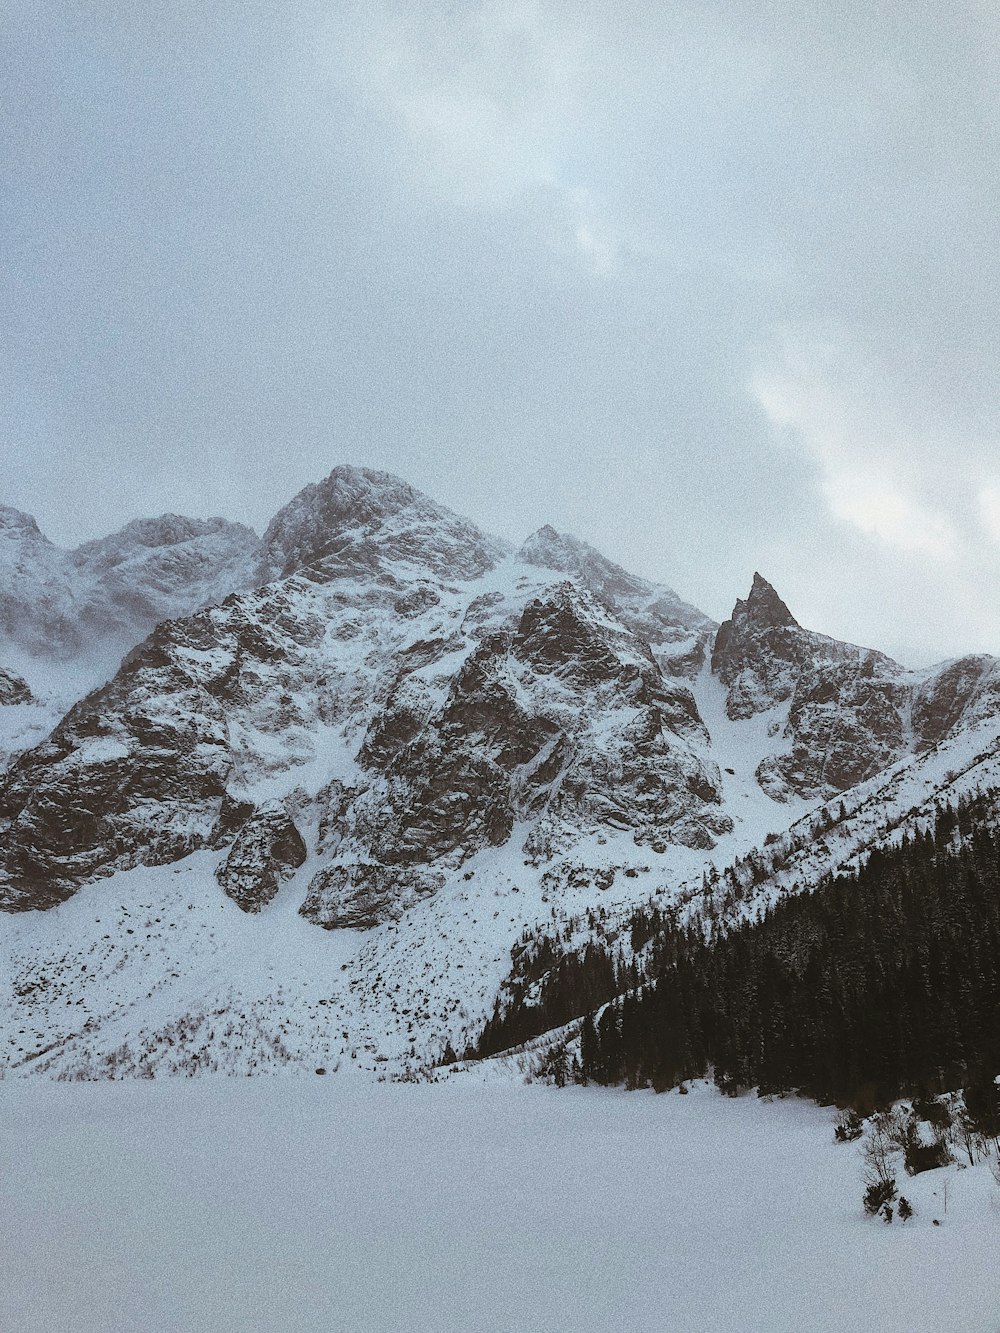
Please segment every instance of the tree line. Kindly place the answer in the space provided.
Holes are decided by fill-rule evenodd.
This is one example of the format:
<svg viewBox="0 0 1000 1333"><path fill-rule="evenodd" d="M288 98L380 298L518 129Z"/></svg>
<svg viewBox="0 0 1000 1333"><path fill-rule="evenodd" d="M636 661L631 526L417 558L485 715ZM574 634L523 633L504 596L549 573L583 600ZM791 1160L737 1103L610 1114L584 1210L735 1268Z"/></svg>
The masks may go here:
<svg viewBox="0 0 1000 1333"><path fill-rule="evenodd" d="M476 1053L485 1054L544 1030L536 1024L557 1015L555 1025L584 1014L579 1060L585 1080L664 1089L711 1072L723 1091L757 1087L763 1093L797 1090L818 1100L867 1109L905 1095L932 1095L950 1088L985 1085L1000 1068L1000 840L993 799L977 796L938 809L933 826L903 838L899 845L872 851L859 870L829 877L813 890L784 897L761 916L710 935L699 921L679 926L667 913L632 926L638 936L649 938L643 975L611 998L624 970L603 945L593 943L583 955L543 957L529 987L491 1021Z"/></svg>

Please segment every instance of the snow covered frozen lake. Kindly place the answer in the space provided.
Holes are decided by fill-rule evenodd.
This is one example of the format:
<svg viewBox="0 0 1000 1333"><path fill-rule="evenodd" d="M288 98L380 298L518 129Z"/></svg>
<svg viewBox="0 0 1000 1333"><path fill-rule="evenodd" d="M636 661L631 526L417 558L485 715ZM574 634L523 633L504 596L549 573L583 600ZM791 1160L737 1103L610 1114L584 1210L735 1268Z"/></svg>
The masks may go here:
<svg viewBox="0 0 1000 1333"><path fill-rule="evenodd" d="M879 1330L994 1333L1000 1328L1000 1192L985 1168L933 1172L900 1184L918 1212L905 1226L864 1218L857 1147L832 1143L833 1112L793 1100L727 1099L701 1086L687 1096L483 1083L465 1077L434 1086L377 1084L341 1076L72 1084L10 1080L0 1083L0 1243L3 1251L0 1320L4 1333L188 1333L401 1330L405 1331L708 1330L730 1333Z"/></svg>

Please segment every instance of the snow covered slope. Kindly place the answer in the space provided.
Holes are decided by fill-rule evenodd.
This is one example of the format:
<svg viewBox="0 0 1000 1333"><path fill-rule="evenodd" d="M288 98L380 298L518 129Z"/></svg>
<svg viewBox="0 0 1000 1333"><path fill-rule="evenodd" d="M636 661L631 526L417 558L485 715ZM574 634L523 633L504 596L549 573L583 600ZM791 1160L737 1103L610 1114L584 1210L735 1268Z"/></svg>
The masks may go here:
<svg viewBox="0 0 1000 1333"><path fill-rule="evenodd" d="M195 849L239 842L255 810L277 800L329 863L310 893L308 913L325 926L394 914L483 847L505 844L516 825L531 822L526 853L539 863L601 825L633 835L633 856L674 843L706 848L731 825L721 806L720 776L689 685L662 670L650 648L584 582L507 554L503 547L384 474L339 468L323 486L310 488L275 519L264 543L310 563L252 592L229 596L221 605L163 624L129 656L113 680L71 709L46 742L15 761L0 784L0 818L4 832L2 902L13 907L50 906L95 874L176 859ZM695 614L665 591L657 613L657 641L686 637ZM665 607L671 603L682 619L673 627Z"/></svg>

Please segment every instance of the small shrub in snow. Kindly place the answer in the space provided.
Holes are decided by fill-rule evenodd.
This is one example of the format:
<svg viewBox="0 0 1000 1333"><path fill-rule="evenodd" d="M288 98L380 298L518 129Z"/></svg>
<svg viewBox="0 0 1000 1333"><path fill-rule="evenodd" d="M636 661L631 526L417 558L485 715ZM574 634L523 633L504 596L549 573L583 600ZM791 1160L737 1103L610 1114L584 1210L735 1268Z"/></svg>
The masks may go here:
<svg viewBox="0 0 1000 1333"><path fill-rule="evenodd" d="M904 1222L910 1219L913 1215L913 1210L912 1206L904 1196L901 1196L898 1203L898 1214L900 1221Z"/></svg>
<svg viewBox="0 0 1000 1333"><path fill-rule="evenodd" d="M861 1148L864 1162L864 1180L866 1187L863 1201L866 1212L874 1216L895 1197L897 1191L892 1162L899 1145L899 1127L896 1116L890 1111L874 1115L869 1125Z"/></svg>
<svg viewBox="0 0 1000 1333"><path fill-rule="evenodd" d="M876 1181L868 1185L865 1191L864 1200L865 1211L873 1216L883 1210L896 1195L896 1186L895 1177L882 1181Z"/></svg>
<svg viewBox="0 0 1000 1333"><path fill-rule="evenodd" d="M843 1114L834 1131L835 1139L839 1142L847 1142L854 1141L860 1138L863 1132L863 1120L856 1110L850 1109Z"/></svg>
<svg viewBox="0 0 1000 1333"><path fill-rule="evenodd" d="M951 1112L947 1103L937 1098L925 1097L915 1097L913 1101L913 1114L919 1120L925 1121L938 1129L947 1129L951 1123Z"/></svg>

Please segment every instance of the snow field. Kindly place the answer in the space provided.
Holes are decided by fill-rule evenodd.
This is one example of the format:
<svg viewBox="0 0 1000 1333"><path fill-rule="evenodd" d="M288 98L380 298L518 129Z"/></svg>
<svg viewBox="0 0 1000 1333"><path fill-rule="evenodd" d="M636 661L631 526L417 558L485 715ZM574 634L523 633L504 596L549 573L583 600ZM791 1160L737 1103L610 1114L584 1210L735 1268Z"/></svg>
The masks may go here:
<svg viewBox="0 0 1000 1333"><path fill-rule="evenodd" d="M1000 1319L1000 1193L985 1168L929 1173L902 1185L918 1212L910 1223L889 1225L863 1217L857 1146L832 1143L833 1113L795 1100L726 1099L702 1085L686 1096L482 1084L470 1076L434 1086L375 1084L362 1078L291 1076L271 1079L203 1079L91 1084L8 1081L0 1085L0 1170L5 1280L0 1289L0 1328L27 1333L303 1333L307 1330L544 1333L645 1329L687 1333L897 1332L995 1333ZM943 1179L950 1181L947 1216L940 1197Z"/></svg>

